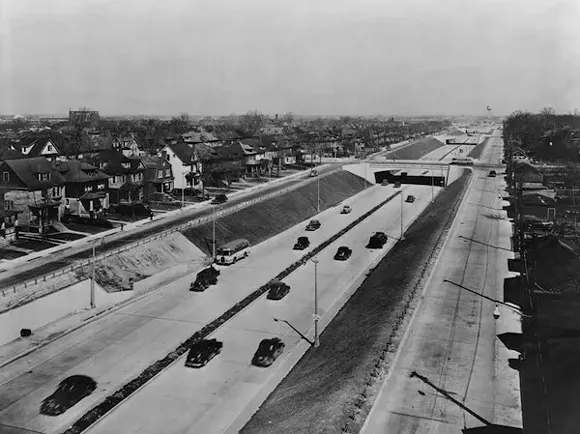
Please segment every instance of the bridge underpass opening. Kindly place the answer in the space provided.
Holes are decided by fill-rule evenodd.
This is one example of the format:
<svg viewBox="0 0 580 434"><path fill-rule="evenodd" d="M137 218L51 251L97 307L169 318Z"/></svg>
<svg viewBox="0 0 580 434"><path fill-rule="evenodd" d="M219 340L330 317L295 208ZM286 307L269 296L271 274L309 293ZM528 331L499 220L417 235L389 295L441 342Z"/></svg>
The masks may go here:
<svg viewBox="0 0 580 434"><path fill-rule="evenodd" d="M445 187L445 176L431 176L429 171L421 175L407 175L407 172L403 171L381 171L374 173L375 182L379 184L386 180L390 183L400 182L402 184L425 185L432 185L440 187ZM396 174L391 172L399 172Z"/></svg>

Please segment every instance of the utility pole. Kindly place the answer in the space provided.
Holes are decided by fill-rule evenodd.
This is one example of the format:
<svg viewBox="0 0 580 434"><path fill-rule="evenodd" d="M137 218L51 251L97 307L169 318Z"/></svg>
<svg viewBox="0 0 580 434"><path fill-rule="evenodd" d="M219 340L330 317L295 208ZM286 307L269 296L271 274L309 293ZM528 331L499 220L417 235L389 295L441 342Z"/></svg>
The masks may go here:
<svg viewBox="0 0 580 434"><path fill-rule="evenodd" d="M212 264L215 260L216 254L216 210L214 206L213 211L213 232L212 251Z"/></svg>
<svg viewBox="0 0 580 434"><path fill-rule="evenodd" d="M318 329L318 325L319 317L318 313L317 280L317 267L319 260L315 258L311 260L315 264L314 285L314 347L317 348L320 346L319 336Z"/></svg>
<svg viewBox="0 0 580 434"><path fill-rule="evenodd" d="M317 174L317 212L320 213L320 174Z"/></svg>
<svg viewBox="0 0 580 434"><path fill-rule="evenodd" d="M93 252L92 271L92 275L90 287L90 308L93 309L96 307L95 300L95 280L96 270L95 272L96 264L96 242L99 240L94 240L93 243Z"/></svg>
<svg viewBox="0 0 580 434"><path fill-rule="evenodd" d="M432 196L431 203L433 203L434 199L434 174L432 169L431 171L431 176L432 184L431 182L432 189L431 187Z"/></svg>
<svg viewBox="0 0 580 434"><path fill-rule="evenodd" d="M403 194L402 189L400 193L401 202L401 206L400 225L400 231L401 229L400 237L400 241L403 241L404 239L403 217L403 209L404 203L403 198Z"/></svg>
<svg viewBox="0 0 580 434"><path fill-rule="evenodd" d="M186 181L185 174L184 172L183 177L184 185L182 189L182 210L184 207L184 196Z"/></svg>

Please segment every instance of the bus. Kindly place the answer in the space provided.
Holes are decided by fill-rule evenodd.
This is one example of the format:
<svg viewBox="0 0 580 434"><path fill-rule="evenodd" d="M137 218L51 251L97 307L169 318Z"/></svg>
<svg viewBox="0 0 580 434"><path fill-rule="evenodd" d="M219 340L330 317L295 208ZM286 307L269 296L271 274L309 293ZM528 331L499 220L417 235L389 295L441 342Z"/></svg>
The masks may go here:
<svg viewBox="0 0 580 434"><path fill-rule="evenodd" d="M244 239L239 239L230 242L224 245L217 249L215 263L223 265L236 263L240 259L242 259L248 256L250 252L249 251L250 244L248 240Z"/></svg>
<svg viewBox="0 0 580 434"><path fill-rule="evenodd" d="M459 165L473 165L474 163L472 158L468 157L460 157L458 158L452 158L452 159L450 164Z"/></svg>

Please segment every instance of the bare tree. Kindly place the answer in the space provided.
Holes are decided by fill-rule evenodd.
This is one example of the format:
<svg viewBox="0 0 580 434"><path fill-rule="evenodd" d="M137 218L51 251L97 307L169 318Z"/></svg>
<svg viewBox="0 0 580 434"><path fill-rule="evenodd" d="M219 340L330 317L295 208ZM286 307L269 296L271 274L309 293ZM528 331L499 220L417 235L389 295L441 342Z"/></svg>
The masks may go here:
<svg viewBox="0 0 580 434"><path fill-rule="evenodd" d="M257 110L250 111L240 117L240 122L245 131L250 135L255 136L259 135L265 121L265 115L256 109Z"/></svg>

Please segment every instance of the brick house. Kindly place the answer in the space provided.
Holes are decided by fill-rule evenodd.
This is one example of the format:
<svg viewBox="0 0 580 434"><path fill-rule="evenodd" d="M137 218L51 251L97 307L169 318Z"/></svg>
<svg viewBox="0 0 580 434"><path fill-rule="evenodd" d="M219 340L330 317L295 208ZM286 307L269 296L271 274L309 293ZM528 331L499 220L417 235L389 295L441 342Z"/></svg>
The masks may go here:
<svg viewBox="0 0 580 434"><path fill-rule="evenodd" d="M103 214L109 207L108 181L110 176L102 172L92 165L85 161L77 160L71 160L67 161L59 161L54 163L54 167L61 173L65 180L65 215L88 218L95 218Z"/></svg>
<svg viewBox="0 0 580 434"><path fill-rule="evenodd" d="M46 158L41 157L3 161L0 165L0 190L2 194L3 209L13 210L19 214L18 221L20 227L32 232L44 233L53 223L60 221L65 209L63 200L65 185L65 179Z"/></svg>

